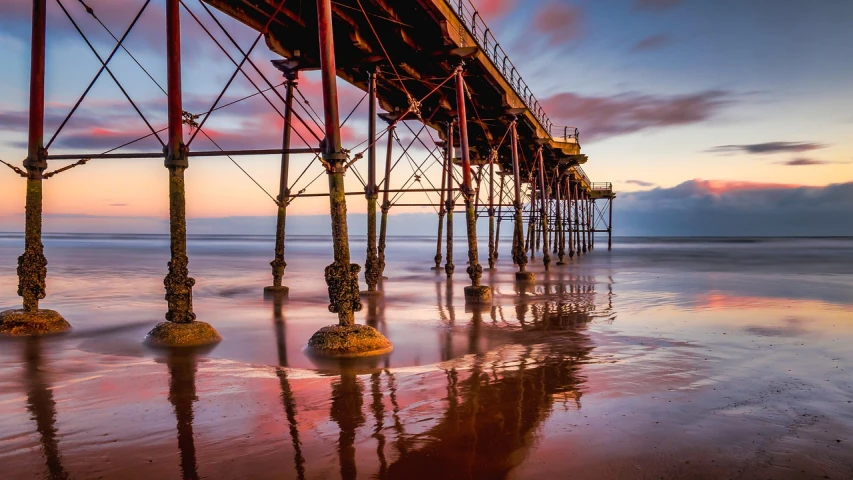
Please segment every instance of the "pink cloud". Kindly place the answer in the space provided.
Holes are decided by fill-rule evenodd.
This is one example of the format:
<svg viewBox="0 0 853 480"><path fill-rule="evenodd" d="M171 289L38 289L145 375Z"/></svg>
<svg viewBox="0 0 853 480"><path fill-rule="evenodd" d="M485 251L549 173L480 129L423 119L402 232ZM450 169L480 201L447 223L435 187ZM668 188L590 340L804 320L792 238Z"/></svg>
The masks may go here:
<svg viewBox="0 0 853 480"><path fill-rule="evenodd" d="M510 11L512 10L515 5L515 0L482 0L477 2L476 7L482 16L487 19L497 19L502 17Z"/></svg>
<svg viewBox="0 0 853 480"><path fill-rule="evenodd" d="M575 6L562 3L550 2L541 6L535 16L532 24L536 34L545 36L549 45L557 45L576 40L580 37L581 31L581 21L582 13L580 8Z"/></svg>
<svg viewBox="0 0 853 480"><path fill-rule="evenodd" d="M708 180L694 179L692 182L695 189L701 192L717 195L733 192L742 191L771 190L800 188L803 185L789 184L767 183L744 181Z"/></svg>
<svg viewBox="0 0 853 480"><path fill-rule="evenodd" d="M730 102L731 94L721 91L706 91L693 94L679 95L645 95L633 93L625 93L612 96L586 96L567 92L554 95L543 100L542 104L556 124L572 125L580 129L582 140L587 140L632 133L650 128L683 125L698 123L712 118L722 107Z"/></svg>

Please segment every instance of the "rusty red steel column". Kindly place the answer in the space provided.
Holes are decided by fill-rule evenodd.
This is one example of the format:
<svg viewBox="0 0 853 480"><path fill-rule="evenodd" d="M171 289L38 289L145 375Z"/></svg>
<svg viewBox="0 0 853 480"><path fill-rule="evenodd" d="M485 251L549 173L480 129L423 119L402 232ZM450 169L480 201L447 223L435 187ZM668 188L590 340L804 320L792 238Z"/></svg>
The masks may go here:
<svg viewBox="0 0 853 480"><path fill-rule="evenodd" d="M489 167L489 205L488 209L489 227L488 263L490 269L495 269L495 222L494 187L494 171L495 163L497 160L497 151L493 150L491 153Z"/></svg>
<svg viewBox="0 0 853 480"><path fill-rule="evenodd" d="M540 211L542 231L543 263L546 271L549 271L550 257L548 239L548 223L546 207L547 201L547 194L545 178L546 173L544 167L544 162L542 150L541 146L537 151L537 157L539 168L540 203Z"/></svg>
<svg viewBox="0 0 853 480"><path fill-rule="evenodd" d="M612 192L609 198L608 215L609 215L608 226L608 251L612 250L612 233L613 211L613 197Z"/></svg>
<svg viewBox="0 0 853 480"><path fill-rule="evenodd" d="M363 309L359 294L358 276L361 266L351 263L347 226L347 209L344 182L344 176L347 166L347 155L342 150L337 95L337 71L335 57L333 24L331 0L317 0L318 36L326 138L322 143L322 158L326 168L329 185L329 196L334 262L325 268L325 278L330 299L329 311L338 315L338 324L321 328L308 340L308 350L315 355L338 357L377 355L389 352L394 348L390 342L373 327L355 324L354 313Z"/></svg>
<svg viewBox="0 0 853 480"><path fill-rule="evenodd" d="M293 100L293 92L298 80L298 70L293 69L284 71L286 83L284 121L282 143L283 152L281 158L279 193L277 198L278 204L276 226L276 235L274 255L274 260L269 263L272 268L273 282L272 286L265 287L264 293L271 295L287 295L289 288L282 285L282 278L287 265L284 257L286 225L286 212L289 200L290 191L288 186L289 176L289 167L292 126Z"/></svg>
<svg viewBox="0 0 853 480"><path fill-rule="evenodd" d="M46 29L46 0L33 0L32 18L29 113L28 136L28 153L23 165L26 171L25 238L24 252L18 257L17 272L19 280L17 294L22 297L22 309L0 311L0 333L11 335L35 335L60 332L71 328L70 324L54 310L39 309L39 301L46 297L47 262L42 241L43 172L47 167L47 153L43 144Z"/></svg>
<svg viewBox="0 0 853 480"><path fill-rule="evenodd" d="M557 265L565 265L565 239L563 226L562 205L563 202L561 184L562 180L557 172L555 172L556 179L554 183L555 187L555 218L556 240L558 243L558 260Z"/></svg>
<svg viewBox="0 0 853 480"><path fill-rule="evenodd" d="M530 189L530 195L528 211L528 228L525 246L525 252L529 250L530 252L530 259L535 259L536 248L534 231L536 230L535 226L537 221L537 210L536 206L537 190L535 179L531 170L529 179Z"/></svg>
<svg viewBox="0 0 853 480"><path fill-rule="evenodd" d="M473 303L491 303L491 291L489 287L481 285L482 268L479 262L476 229L476 215L474 201L474 191L472 187L472 181L465 98L465 84L462 65L456 70L456 89L457 111L463 174L462 192L465 200L469 265L467 269L472 285L464 288L466 301Z"/></svg>
<svg viewBox="0 0 853 480"><path fill-rule="evenodd" d="M329 185L334 262L326 268L325 277L330 297L330 311L338 314L339 326L354 325L354 312L361 310L362 306L358 293L358 276L359 266L350 263L350 256L346 218L346 202L344 184L344 176L346 156L342 151L340 132L336 80L337 79L334 46L331 0L317 0L319 46L325 127L322 156L326 166Z"/></svg>
<svg viewBox="0 0 853 480"><path fill-rule="evenodd" d="M590 196L590 198L588 201L588 209L589 213L588 218L588 225L589 247L590 250L594 249L595 231L596 218L595 217L596 212L595 207L595 199Z"/></svg>
<svg viewBox="0 0 853 480"><path fill-rule="evenodd" d="M570 176L566 176L566 189L568 197L566 208L566 219L568 226L568 234L569 256L570 259L574 258L575 254L574 236L573 234L574 226L572 213L572 209L574 197L573 183Z"/></svg>
<svg viewBox="0 0 853 480"><path fill-rule="evenodd" d="M447 164L448 160L445 154L441 165L442 169L442 174L440 186L440 193L438 219L436 247L436 252L434 258L435 265L433 270L437 271L441 270L441 265L442 255L441 251L443 236L444 219L446 211L446 207L445 203L447 191L446 185L447 181ZM444 146L446 150L446 141ZM436 143L440 146L440 142Z"/></svg>
<svg viewBox="0 0 853 480"><path fill-rule="evenodd" d="M447 228L446 229L446 238L445 273L449 279L453 274L455 269L453 261L453 240L454 232L453 217L455 206L453 183L454 183L453 172L454 142L454 126L453 121L447 121L447 145L445 151L445 172L447 179L446 189L447 193L445 204Z"/></svg>
<svg viewBox="0 0 853 480"><path fill-rule="evenodd" d="M588 252L586 240L589 233L588 231L589 225L589 211L586 204L587 198L587 194L585 190L581 190L581 249L584 254Z"/></svg>
<svg viewBox="0 0 853 480"><path fill-rule="evenodd" d="M497 221L495 237L494 254L494 258L496 262L499 257L500 232L500 228L502 221L502 209L504 198L505 175L503 170L500 175L500 180L498 200L497 213Z"/></svg>
<svg viewBox="0 0 853 480"><path fill-rule="evenodd" d="M377 250L377 254L379 269L379 278L383 278L386 262L386 258L385 254L388 214L391 206L389 193L390 185L390 179L393 157L392 158L393 142L395 131L395 124L391 120L387 133L388 138L387 143L386 153L385 174L383 184L383 201L381 205L381 215L379 239Z"/></svg>
<svg viewBox="0 0 853 480"><path fill-rule="evenodd" d="M380 294L376 287L380 276L376 239L376 217L378 190L376 183L376 116L377 98L376 87L377 83L376 71L368 72L368 137L370 142L368 146L368 168L367 183L365 187L365 194L367 202L367 239L365 267L365 279L368 290L361 294L371 296Z"/></svg>
<svg viewBox="0 0 853 480"><path fill-rule="evenodd" d="M518 151L517 120L514 118L510 126L510 147L513 167L514 189L514 208L515 212L514 233L513 249L512 253L514 263L519 267L519 271L515 275L517 281L532 282L535 278L534 273L526 271L526 265L528 262L524 239L523 222L523 209L521 193L521 177Z"/></svg>
<svg viewBox="0 0 853 480"><path fill-rule="evenodd" d="M574 207L574 218L575 240L575 247L577 255L580 256L582 252L581 248L580 227L579 204L580 200L579 189L579 182L575 181L573 185Z"/></svg>
<svg viewBox="0 0 853 480"><path fill-rule="evenodd" d="M215 343L221 340L219 334L207 323L196 321L192 301L192 290L195 280L189 276L187 251L185 171L188 166L188 149L183 140L183 124L181 62L181 42L179 0L166 0L167 92L168 139L166 144L164 164L168 171L169 179L170 245L170 259L164 283L167 306L166 321L157 325L146 337L146 342L158 346L169 347L192 346Z"/></svg>

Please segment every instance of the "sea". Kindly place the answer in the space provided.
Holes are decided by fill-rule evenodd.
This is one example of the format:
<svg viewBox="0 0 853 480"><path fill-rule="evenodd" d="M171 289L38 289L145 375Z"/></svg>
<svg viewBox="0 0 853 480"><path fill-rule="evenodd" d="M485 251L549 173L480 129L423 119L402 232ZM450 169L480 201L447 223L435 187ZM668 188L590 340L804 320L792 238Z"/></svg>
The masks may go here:
<svg viewBox="0 0 853 480"><path fill-rule="evenodd" d="M853 238L705 238L615 237L609 251L606 236L597 236L593 250L558 264L554 251L547 272L539 250L527 265L537 279L530 285L516 284L508 237L499 239L496 267L487 268L487 239L479 239L484 283L494 291L491 305L466 305L462 289L469 284L465 235L460 231L453 248L454 275L445 274L446 251L435 271L436 237L389 237L381 297L365 298L355 321L376 327L395 344L389 355L345 363L313 357L303 349L313 332L338 320L330 311L323 271L333 258L329 237L288 235L285 249L287 298L264 298L263 287L270 284L274 237L245 235L190 235L188 245L195 315L218 330L223 342L203 350L164 350L147 347L141 340L165 316L164 283L170 238L159 235L44 234L48 265L47 296L40 305L60 312L74 327L69 333L39 338L0 338L0 478L218 478L593 479L662 478L853 478ZM0 234L0 310L18 308L16 262L24 247L21 233ZM352 237L351 261L363 264L367 249L364 237Z"/></svg>

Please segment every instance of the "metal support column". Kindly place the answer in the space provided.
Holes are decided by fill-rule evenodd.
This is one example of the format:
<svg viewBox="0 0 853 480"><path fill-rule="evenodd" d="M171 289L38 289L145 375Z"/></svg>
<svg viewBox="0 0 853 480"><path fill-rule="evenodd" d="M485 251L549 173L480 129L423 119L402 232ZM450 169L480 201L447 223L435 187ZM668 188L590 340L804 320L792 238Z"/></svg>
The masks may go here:
<svg viewBox="0 0 853 480"><path fill-rule="evenodd" d="M491 292L488 286L481 286L482 268L479 262L476 229L476 215L474 202L475 192L472 187L472 178L468 138L465 91L465 83L463 75L463 69L460 65L456 72L456 93L458 124L462 163L463 183L461 188L465 203L468 246L468 256L469 264L467 270L472 285L465 288L465 296L467 301L474 303L486 303L491 301Z"/></svg>
<svg viewBox="0 0 853 480"><path fill-rule="evenodd" d="M545 178L546 173L544 167L544 162L542 150L540 146L537 152L537 157L539 168L540 204L543 246L543 263L546 271L548 271L550 263L550 257L548 239L548 221L546 209L547 197L547 191L545 187L546 183Z"/></svg>
<svg viewBox="0 0 853 480"><path fill-rule="evenodd" d="M376 115L377 102L376 85L376 72L368 72L368 138L370 142L368 146L368 165L367 184L365 188L365 196L367 200L367 238L365 268L365 279L367 286L367 295L376 295L378 292L376 288L381 272L380 272L377 249L376 224L376 217L378 190L376 183Z"/></svg>
<svg viewBox="0 0 853 480"><path fill-rule="evenodd" d="M447 193L446 204L446 220L447 224L446 233L446 241L445 270L447 277L451 277L454 273L455 267L453 263L453 213L455 204L453 190L453 174L454 138L454 132L453 121L447 122L447 143L444 162L447 182L446 189Z"/></svg>
<svg viewBox="0 0 853 480"><path fill-rule="evenodd" d="M521 178L518 152L517 121L514 119L510 126L510 144L513 170L514 190L514 206L515 216L513 249L512 254L514 263L520 268L516 274L516 281L534 281L534 273L526 271L526 265L528 261L524 240L523 223L523 209L521 193Z"/></svg>
<svg viewBox="0 0 853 480"><path fill-rule="evenodd" d="M158 325L148 334L146 341L151 344L171 347L200 345L218 342L222 337L207 323L195 321L192 300L192 290L195 280L189 276L187 250L186 213L186 202L184 173L188 166L188 149L183 140L183 126L181 61L180 0L166 0L166 8L168 119L168 140L164 164L169 174L170 248L170 260L168 264L168 272L164 280L168 309L165 322Z"/></svg>
<svg viewBox="0 0 853 480"><path fill-rule="evenodd" d="M24 252L18 258L17 272L19 280L17 294L22 297L22 310L8 310L0 313L0 333L11 335L34 335L64 331L72 327L56 311L39 309L39 301L46 296L47 261L42 241L42 207L43 195L42 184L44 171L47 167L47 152L43 144L46 29L46 0L33 0L32 15L29 113L28 136L28 153L23 165L26 171L25 244Z"/></svg>
<svg viewBox="0 0 853 480"><path fill-rule="evenodd" d="M587 193L581 189L581 203L580 207L581 213L581 251L584 253L588 252L586 240L587 242L589 219L589 211L586 204L587 198Z"/></svg>
<svg viewBox="0 0 853 480"><path fill-rule="evenodd" d="M489 227L488 263L490 269L495 269L495 227L494 184L494 173L495 163L497 159L497 153L495 150L490 158L489 167L489 205L488 209Z"/></svg>
<svg viewBox="0 0 853 480"><path fill-rule="evenodd" d="M494 256L495 262L499 257L500 229L502 221L502 208L504 200L505 175L501 174L500 176L499 195L498 202L496 234L495 235Z"/></svg>
<svg viewBox="0 0 853 480"><path fill-rule="evenodd" d="M565 265L565 239L563 226L562 203L563 203L561 186L562 180L561 178L556 178L554 183L555 187L555 226L558 245L558 260L557 265Z"/></svg>
<svg viewBox="0 0 853 480"><path fill-rule="evenodd" d="M329 187L330 212L332 227L334 262L326 268L325 275L330 297L330 311L337 313L340 326L354 325L354 312L361 310L362 306L358 293L358 273L361 267L356 264L351 264L348 238L344 176L346 168L346 155L342 152L336 81L336 71L331 0L317 0L319 35L319 50L324 110L324 124L326 137L323 143L323 159L326 165Z"/></svg>
<svg viewBox="0 0 853 480"><path fill-rule="evenodd" d="M444 219L446 211L446 207L445 203L447 198L448 191L446 187L447 181L447 164L448 160L446 154L442 160L442 173L440 187L440 193L438 219L436 246L436 252L434 258L435 266L433 270L441 270L441 266L442 254L441 250L442 246Z"/></svg>
<svg viewBox="0 0 853 480"><path fill-rule="evenodd" d="M573 184L570 177L566 177L566 190L568 197L566 207L566 219L568 235L569 257L570 259L574 258L575 254L574 236L573 233L574 228L572 210L574 195Z"/></svg>
<svg viewBox="0 0 853 480"><path fill-rule="evenodd" d="M612 250L612 233L613 211L613 197L612 194L609 198L609 204L608 208L609 212L608 231L608 251Z"/></svg>
<svg viewBox="0 0 853 480"><path fill-rule="evenodd" d="M273 285L265 288L264 293L275 295L287 295L289 288L282 285L282 278L287 264L284 257L286 225L286 215L289 193L288 183L289 179L289 165L290 155L289 150L291 145L293 101L293 92L298 80L298 70L285 69L284 74L286 83L284 121L282 147L283 151L281 159L279 193L277 198L278 204L276 226L276 233L274 259L270 264L272 268Z"/></svg>
<svg viewBox="0 0 853 480"><path fill-rule="evenodd" d="M381 206L380 232L377 253L378 253L379 275L380 279L384 278L384 272L386 264L386 258L385 254L387 231L388 214L391 207L390 200L390 178L393 160L392 156L394 135L395 135L395 124L389 118L389 128L387 132L388 137L386 151L385 174L383 184L383 200Z"/></svg>

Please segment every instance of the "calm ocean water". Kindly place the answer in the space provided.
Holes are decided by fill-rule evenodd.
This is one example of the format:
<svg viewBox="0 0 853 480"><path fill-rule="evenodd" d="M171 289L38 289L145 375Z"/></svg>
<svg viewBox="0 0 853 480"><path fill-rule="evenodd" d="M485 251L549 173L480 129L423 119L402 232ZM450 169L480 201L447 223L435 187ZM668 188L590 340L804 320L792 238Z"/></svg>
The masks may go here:
<svg viewBox="0 0 853 480"><path fill-rule="evenodd" d="M461 289L468 284L464 235L455 239L455 276L433 271L434 237L389 237L383 298L367 302L355 320L377 326L396 346L391 355L358 365L318 362L301 350L314 330L337 320L329 311L323 269L332 259L327 237L289 236L286 248L288 299L278 302L263 299L262 287L270 283L271 236L191 235L189 253L196 315L218 329L225 340L209 351L172 353L145 348L139 340L164 316L163 282L168 258L168 237L155 235L49 235L44 240L48 263L48 296L41 305L60 311L75 328L67 335L38 339L0 338L0 459L9 478L339 478L477 478L853 478L853 248L853 238L615 238L611 253L600 236L592 253L544 272L539 251L529 265L538 277L534 286L515 285L508 238L501 239L497 269L484 272L483 282L494 289L493 306L466 307ZM0 234L0 309L18 308L16 260L24 245L21 234ZM364 238L351 239L353 262L363 262ZM486 241L481 241L480 258L485 263Z"/></svg>

